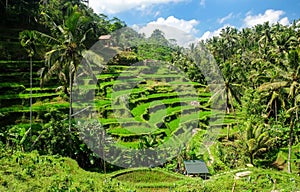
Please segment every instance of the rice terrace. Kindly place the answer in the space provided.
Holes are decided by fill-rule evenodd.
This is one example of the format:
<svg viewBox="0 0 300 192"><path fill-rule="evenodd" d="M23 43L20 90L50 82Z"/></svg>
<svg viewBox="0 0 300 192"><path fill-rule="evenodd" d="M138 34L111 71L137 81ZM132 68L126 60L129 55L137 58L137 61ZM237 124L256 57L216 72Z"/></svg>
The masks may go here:
<svg viewBox="0 0 300 192"><path fill-rule="evenodd" d="M190 42L190 35L173 26L154 25L149 35L143 33L120 19L96 12L91 7L91 1L42 0L12 1L1 0L0 7L0 77L0 191L201 191L300 191L300 123L299 119L300 93L300 20L292 20L289 25L268 21L242 28L227 26L211 37ZM168 31L185 38L185 42L168 37Z"/></svg>

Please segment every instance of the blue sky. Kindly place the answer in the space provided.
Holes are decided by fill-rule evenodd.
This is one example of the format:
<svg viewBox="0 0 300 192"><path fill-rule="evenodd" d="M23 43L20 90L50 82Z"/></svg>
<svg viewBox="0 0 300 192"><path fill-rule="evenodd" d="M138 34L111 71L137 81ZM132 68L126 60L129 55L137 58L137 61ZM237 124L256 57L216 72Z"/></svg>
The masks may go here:
<svg viewBox="0 0 300 192"><path fill-rule="evenodd" d="M98 13L103 13L111 17L115 16L126 22L129 27L132 27L147 34L150 32L144 29L151 24L165 25L177 28L192 35L198 39L205 39L218 34L223 27L229 26L233 26L239 29L246 27L251 27L257 24L267 21L271 23L279 23L287 25L294 20L300 18L300 0L90 0L90 6Z"/></svg>

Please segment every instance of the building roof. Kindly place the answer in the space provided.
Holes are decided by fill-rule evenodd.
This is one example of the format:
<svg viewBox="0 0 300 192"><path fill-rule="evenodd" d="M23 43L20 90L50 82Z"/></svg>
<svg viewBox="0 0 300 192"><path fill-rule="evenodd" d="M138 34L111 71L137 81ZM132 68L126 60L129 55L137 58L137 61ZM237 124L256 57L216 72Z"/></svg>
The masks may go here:
<svg viewBox="0 0 300 192"><path fill-rule="evenodd" d="M204 161L200 160L186 160L188 161L184 161L184 163L187 174L198 174L209 173L208 169Z"/></svg>
<svg viewBox="0 0 300 192"><path fill-rule="evenodd" d="M107 40L111 39L111 35L101 35L99 38L99 40Z"/></svg>

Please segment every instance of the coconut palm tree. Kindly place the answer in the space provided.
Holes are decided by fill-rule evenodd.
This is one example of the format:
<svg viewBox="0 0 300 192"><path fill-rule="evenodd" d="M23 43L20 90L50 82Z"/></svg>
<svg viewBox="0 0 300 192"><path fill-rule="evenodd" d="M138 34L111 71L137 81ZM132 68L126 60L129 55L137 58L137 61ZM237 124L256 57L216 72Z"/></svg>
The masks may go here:
<svg viewBox="0 0 300 192"><path fill-rule="evenodd" d="M226 113L234 112L235 114L235 102L241 105L241 99L240 101L242 91L243 89L242 85L238 82L236 80L240 70L238 65L236 63L234 64L229 63L231 62L226 62L222 64L221 64L224 81L224 85L221 90L216 91L214 95L212 95L210 100L211 100L217 97L225 97L225 105Z"/></svg>
<svg viewBox="0 0 300 192"><path fill-rule="evenodd" d="M223 50L223 55L224 53L223 62L225 62L228 58L232 57L231 56L235 51L237 47L238 46L236 46L238 42L237 29L235 28L229 27L225 27L227 28L222 29L220 35L221 38L219 39L222 41L223 45L222 44Z"/></svg>
<svg viewBox="0 0 300 192"><path fill-rule="evenodd" d="M295 123L298 119L298 115L300 99L300 82L299 51L295 50L291 50L286 52L284 58L288 59L281 60L281 64L274 68L279 71L278 76L279 74L277 81L269 83L262 84L259 88L259 90L263 90L267 92L270 99L268 101L267 110L269 107L270 111L275 111L275 117L277 122L277 112L279 109L278 103L280 103L280 109L284 111L287 117L285 123L289 125L288 142L288 172L291 172L291 157L294 134Z"/></svg>
<svg viewBox="0 0 300 192"><path fill-rule="evenodd" d="M300 107L299 108L300 100L300 68L299 64L300 60L299 56L300 54L299 50L292 50L288 52L288 63L287 68L288 70L282 73L283 77L285 77L287 82L288 82L288 89L289 93L287 99L288 97L289 108L286 113L288 114L289 118L288 117L290 126L289 130L288 155L288 172L290 173L292 172L291 167L291 157L293 141L294 135L295 121L298 121L298 115Z"/></svg>
<svg viewBox="0 0 300 192"><path fill-rule="evenodd" d="M32 58L34 55L36 51L35 50L35 40L34 33L31 31L26 30L22 32L19 35L21 45L25 48L28 53L29 58L30 62L30 127L26 132L23 137L21 141L24 141L29 133L31 132L32 128Z"/></svg>
<svg viewBox="0 0 300 192"><path fill-rule="evenodd" d="M51 48L45 55L45 66L40 70L41 82L41 86L51 78L54 74L57 75L61 83L65 93L69 96L69 101L70 105L69 110L69 131L71 131L72 104L72 90L74 79L80 63L83 56L83 52L85 49L84 41L86 40L86 35L91 29L85 31L81 31L82 25L85 25L87 23L87 19L83 18L83 16L75 9L73 13L66 20L63 25L56 25L53 21L52 36L47 35L39 32L36 32L39 36L47 41Z"/></svg>

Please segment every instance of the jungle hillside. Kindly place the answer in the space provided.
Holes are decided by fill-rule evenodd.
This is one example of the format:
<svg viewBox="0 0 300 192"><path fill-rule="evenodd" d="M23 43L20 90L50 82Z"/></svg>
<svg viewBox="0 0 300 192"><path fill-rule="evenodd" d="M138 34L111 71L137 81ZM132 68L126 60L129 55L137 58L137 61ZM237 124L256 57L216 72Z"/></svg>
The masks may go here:
<svg viewBox="0 0 300 192"><path fill-rule="evenodd" d="M259 24L251 28L238 29L231 27L223 28L219 36L191 43L187 47L179 46L175 40L166 38L163 32L156 28L149 38L128 27L125 21L96 13L81 0L9 0L0 0L0 152L0 191L170 191L300 191L300 20L296 20L287 26L279 24ZM186 161L200 160L207 166L208 174L188 175Z"/></svg>

